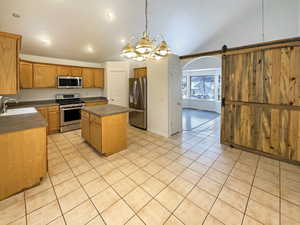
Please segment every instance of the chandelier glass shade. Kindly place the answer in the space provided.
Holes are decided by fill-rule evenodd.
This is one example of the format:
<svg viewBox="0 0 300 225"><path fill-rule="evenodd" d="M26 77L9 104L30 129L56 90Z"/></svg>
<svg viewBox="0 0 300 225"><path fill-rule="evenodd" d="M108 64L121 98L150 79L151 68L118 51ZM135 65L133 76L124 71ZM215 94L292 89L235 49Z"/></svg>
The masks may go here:
<svg viewBox="0 0 300 225"><path fill-rule="evenodd" d="M157 39L151 39L149 34L148 31L148 0L144 0L146 1L145 6L145 14L146 20L145 33L144 31L141 37L137 37L133 36L130 40L123 48L121 52L121 56L125 58L137 61L143 61L147 59L151 59L160 60L161 58L166 56L170 54L171 52L166 41L164 39L162 35L157 35ZM161 40L160 42L157 40Z"/></svg>

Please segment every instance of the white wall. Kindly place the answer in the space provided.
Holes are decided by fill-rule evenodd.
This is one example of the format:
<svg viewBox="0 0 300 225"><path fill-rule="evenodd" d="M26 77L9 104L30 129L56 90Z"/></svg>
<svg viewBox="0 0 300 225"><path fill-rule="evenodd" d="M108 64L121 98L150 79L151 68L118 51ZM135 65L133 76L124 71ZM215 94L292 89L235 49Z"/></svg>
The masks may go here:
<svg viewBox="0 0 300 225"><path fill-rule="evenodd" d="M147 86L148 92L147 99L147 103L148 108L147 113L148 117L147 122L148 126L148 130L159 135L168 136L168 131L169 127L168 120L169 120L168 115L168 72L168 58L164 58L158 61L147 61Z"/></svg>
<svg viewBox="0 0 300 225"><path fill-rule="evenodd" d="M221 49L223 45L227 45L229 47L234 47L256 43L264 41L269 41L298 36L300 31L298 22L299 20L299 0L253 0L253 6L246 11L242 11L239 16L238 14L233 18L217 30L208 38L200 43L198 48L192 52L202 52ZM264 3L264 11L262 11L262 3Z"/></svg>
<svg viewBox="0 0 300 225"><path fill-rule="evenodd" d="M152 60L147 61L147 81L148 95L147 99L148 103L148 111L147 109L148 119L147 121L148 125L148 130L154 133L156 133L167 137L171 135L173 131L171 124L174 123L181 123L181 117L177 120L173 117L177 115L170 111L175 109L174 105L177 103L172 93L171 86L171 76L177 76L180 80L181 69L178 56L172 55L158 61ZM178 89L178 93L182 93L180 89ZM181 111L181 107L177 110Z"/></svg>

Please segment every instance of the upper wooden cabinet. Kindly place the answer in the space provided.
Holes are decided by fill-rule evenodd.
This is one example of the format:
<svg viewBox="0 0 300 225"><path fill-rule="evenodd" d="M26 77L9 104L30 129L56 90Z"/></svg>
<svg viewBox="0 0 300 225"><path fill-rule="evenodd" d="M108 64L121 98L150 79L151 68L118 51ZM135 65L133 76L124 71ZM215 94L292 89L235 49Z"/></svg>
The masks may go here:
<svg viewBox="0 0 300 225"><path fill-rule="evenodd" d="M19 53L21 42L21 36L2 32L0 32L0 94L15 94L18 92L19 88Z"/></svg>
<svg viewBox="0 0 300 225"><path fill-rule="evenodd" d="M134 71L134 78L146 77L147 75L147 68L145 67L141 67L143 68L135 68Z"/></svg>
<svg viewBox="0 0 300 225"><path fill-rule="evenodd" d="M27 88L33 88L33 64L28 62L21 61L20 64L20 88L26 89Z"/></svg>
<svg viewBox="0 0 300 225"><path fill-rule="evenodd" d="M41 64L33 64L33 87L36 88L55 88L56 86L57 75L56 72L57 72L56 67L55 65Z"/></svg>
<svg viewBox="0 0 300 225"><path fill-rule="evenodd" d="M104 88L104 69L102 68L98 69L94 69L94 84L95 88Z"/></svg>
<svg viewBox="0 0 300 225"><path fill-rule="evenodd" d="M78 67L72 67L72 76L82 76L82 68Z"/></svg>
<svg viewBox="0 0 300 225"><path fill-rule="evenodd" d="M68 66L62 66L58 65L56 68L56 71L58 72L56 72L58 76L71 76L72 74L72 67Z"/></svg>
<svg viewBox="0 0 300 225"><path fill-rule="evenodd" d="M81 76L82 74L82 69L81 67L67 66L61 65L57 65L57 75L60 76Z"/></svg>
<svg viewBox="0 0 300 225"><path fill-rule="evenodd" d="M76 76L82 77L83 81L83 88L104 88L104 68L86 68L75 66L71 66L48 64L31 62L27 61L21 61L20 66L20 78L21 88L57 88L57 76Z"/></svg>
<svg viewBox="0 0 300 225"><path fill-rule="evenodd" d="M83 86L85 88L93 88L94 86L94 69L90 68L83 68L82 70Z"/></svg>

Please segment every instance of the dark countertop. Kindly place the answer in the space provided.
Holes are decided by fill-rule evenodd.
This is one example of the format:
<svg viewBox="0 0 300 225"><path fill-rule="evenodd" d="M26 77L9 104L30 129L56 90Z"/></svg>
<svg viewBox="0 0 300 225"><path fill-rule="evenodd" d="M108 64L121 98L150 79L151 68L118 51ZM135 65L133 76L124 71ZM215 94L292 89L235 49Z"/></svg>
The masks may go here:
<svg viewBox="0 0 300 225"><path fill-rule="evenodd" d="M0 134L1 134L18 131L35 128L44 127L48 125L48 124L41 114L37 112L37 113L24 114L20 115L8 116L1 116L0 119Z"/></svg>
<svg viewBox="0 0 300 225"><path fill-rule="evenodd" d="M43 107L59 105L54 99L52 100L48 100L30 101L14 103L10 103L8 104L9 108L29 107ZM99 96L100 97L94 97L80 98L85 102L102 101L107 101L107 99L108 98Z"/></svg>
<svg viewBox="0 0 300 225"><path fill-rule="evenodd" d="M54 106L59 104L54 101L56 100L41 100L39 101L33 101L23 102L13 103L9 103L8 106L10 108L29 107L41 107Z"/></svg>
<svg viewBox="0 0 300 225"><path fill-rule="evenodd" d="M86 111L100 117L108 116L116 114L125 113L130 112L130 109L126 107L119 106L110 104L105 104L107 105L101 105L86 107L85 106L82 110Z"/></svg>

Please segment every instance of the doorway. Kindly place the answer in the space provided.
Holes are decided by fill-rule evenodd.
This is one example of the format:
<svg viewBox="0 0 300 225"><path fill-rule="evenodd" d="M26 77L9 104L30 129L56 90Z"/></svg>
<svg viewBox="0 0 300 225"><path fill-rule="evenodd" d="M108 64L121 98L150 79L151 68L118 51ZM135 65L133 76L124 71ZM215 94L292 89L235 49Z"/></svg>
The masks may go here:
<svg viewBox="0 0 300 225"><path fill-rule="evenodd" d="M182 123L183 131L190 131L196 128L203 126L210 121L218 119L220 115L221 111L221 56L209 56L207 57L201 57L190 61L183 66L182 83L182 111L183 109L182 118Z"/></svg>

